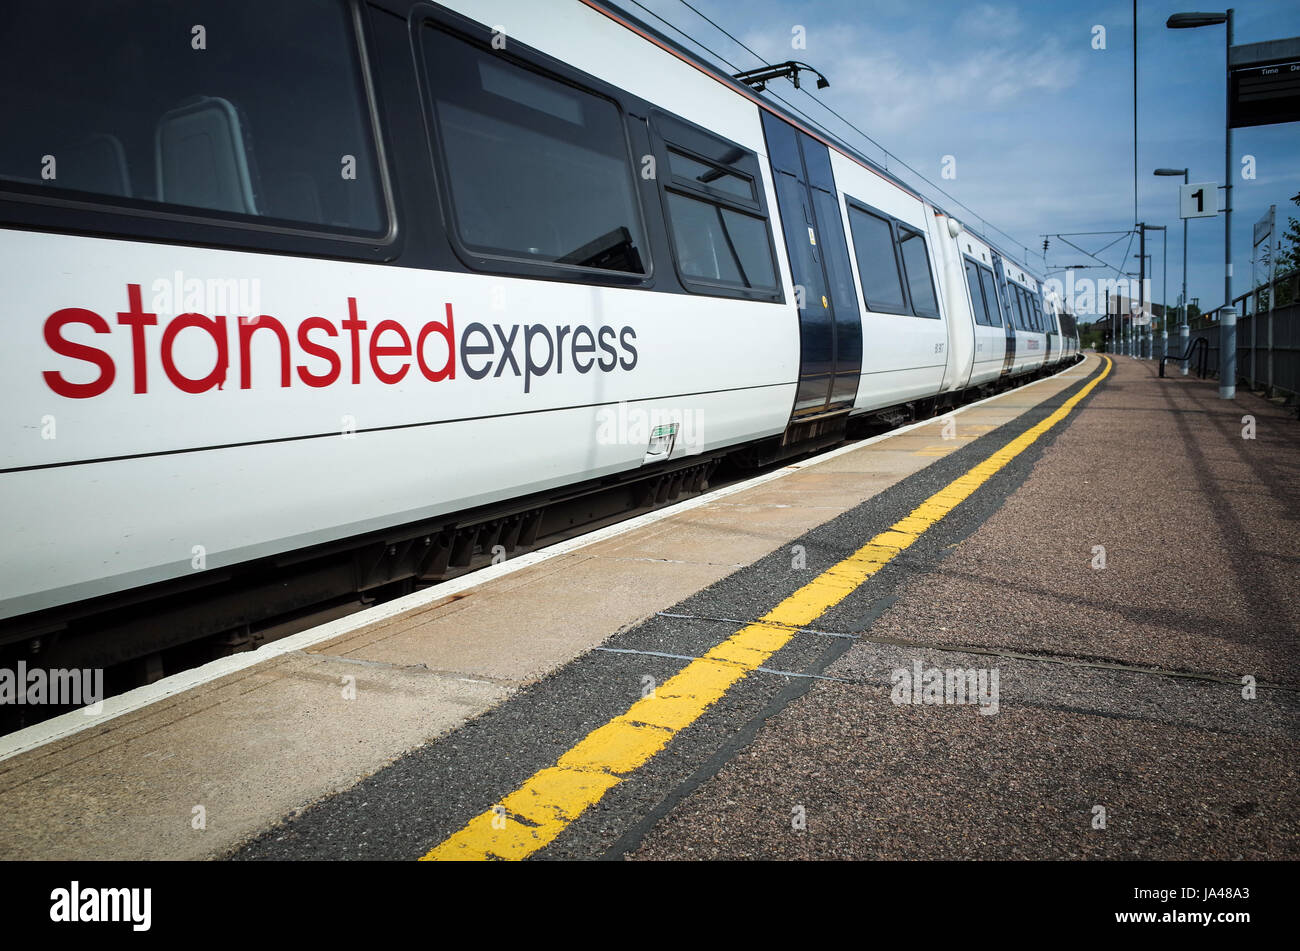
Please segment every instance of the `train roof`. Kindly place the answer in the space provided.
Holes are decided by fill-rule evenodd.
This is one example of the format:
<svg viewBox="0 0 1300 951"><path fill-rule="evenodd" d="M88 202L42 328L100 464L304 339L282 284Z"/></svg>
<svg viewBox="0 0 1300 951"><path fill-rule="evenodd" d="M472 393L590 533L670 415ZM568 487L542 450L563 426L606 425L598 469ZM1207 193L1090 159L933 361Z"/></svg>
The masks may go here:
<svg viewBox="0 0 1300 951"><path fill-rule="evenodd" d="M719 70L718 66L629 11L613 0L580 0L585 4L601 12L678 56L719 82L813 136L918 199L927 203L944 215L956 218L942 205L926 196L894 174L812 120L797 115L783 104L761 96L746 84ZM1007 253L1001 246L970 226L966 220L961 220L962 227L1005 258L1011 259L1041 283L1042 279L1032 266Z"/></svg>

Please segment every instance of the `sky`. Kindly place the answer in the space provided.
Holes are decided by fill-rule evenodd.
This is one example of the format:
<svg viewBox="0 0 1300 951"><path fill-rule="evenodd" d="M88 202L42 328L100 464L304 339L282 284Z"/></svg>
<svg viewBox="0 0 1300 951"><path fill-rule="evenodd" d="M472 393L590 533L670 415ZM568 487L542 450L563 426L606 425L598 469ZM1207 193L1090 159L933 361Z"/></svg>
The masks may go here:
<svg viewBox="0 0 1300 951"><path fill-rule="evenodd" d="M782 78L768 87L873 160L883 161L882 151L812 101L818 98L895 156L886 166L998 243L1026 247L1037 271L1098 262L1053 236L1044 262L1043 235L1130 231L1135 221L1168 226L1168 298L1173 305L1181 288L1183 230L1177 207L1180 178L1153 176L1155 167L1189 168L1191 181L1224 184L1224 26L1169 31L1164 22L1175 11L1225 10L1203 0L1138 0L1137 215L1134 211L1133 89L1133 11L1131 0L998 0L974 3L951 0L688 0L691 5L770 63L798 59L820 69L832 85L820 91L808 75L801 92ZM1233 293L1240 296L1249 286L1253 224L1275 203L1280 233L1300 210L1290 199L1300 192L1300 122L1234 130ZM1223 303L1223 218L1190 219L1188 227L1188 293L1205 310ZM1292 0L1240 0L1234 8L1234 45L1300 36L1300 4ZM762 63L679 0L639 0L643 5L744 70ZM1075 271L1076 278L1117 277L1127 250L1129 271L1137 272L1137 238L1108 234L1067 238L1089 253L1120 239L1097 256L1108 268ZM1154 300L1162 301L1162 233L1147 233ZM899 158L970 208L962 209L897 165ZM618 2L676 39L683 39L629 0ZM1240 161L1253 155L1255 178L1242 179ZM806 49L792 47L796 27L802 27ZM945 155L956 176L943 177Z"/></svg>

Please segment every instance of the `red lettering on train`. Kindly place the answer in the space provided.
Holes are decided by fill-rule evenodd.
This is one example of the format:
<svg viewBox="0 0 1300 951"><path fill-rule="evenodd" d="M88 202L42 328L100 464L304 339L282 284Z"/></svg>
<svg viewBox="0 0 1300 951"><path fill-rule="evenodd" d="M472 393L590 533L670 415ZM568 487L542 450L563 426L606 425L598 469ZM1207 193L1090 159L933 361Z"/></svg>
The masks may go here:
<svg viewBox="0 0 1300 951"><path fill-rule="evenodd" d="M564 372L564 351L568 349L570 367L582 375L597 367L603 372L634 369L638 359L633 328L570 326L551 328L541 324L493 326L499 347L482 323L469 323L458 341L451 302L445 303L445 321L429 320L413 335L401 321L380 319L367 338L363 336L371 325L361 317L356 297L348 297L348 316L337 324L323 316L311 316L298 323L295 331L270 314L238 318L235 343L241 391L254 388L253 361L276 361L280 388L290 388L294 377L311 388L328 387L339 381L347 358L351 385L361 385L367 365L374 381L393 386L407 378L414 362L424 380L434 383L456 379L458 358L489 357L481 368L468 363L465 373L474 380L511 374L523 378L523 393L530 393L535 378ZM179 391L196 394L225 387L231 356L227 316L184 313L164 322L160 338L147 329L159 325L158 315L143 311L141 284L127 284L128 308L117 314L117 324L129 329L132 391L140 395L149 392L148 359L156 339L157 355L167 380ZM56 355L92 365L100 372L87 383L73 383L60 370L44 370L42 376L53 393L80 400L101 395L113 385L118 371L108 350L67 339L64 328L78 324L87 326L96 334L113 334L113 326L99 314L85 308L65 308L52 313L44 323L44 341ZM182 372L175 359L177 338L185 331L205 333L212 341L216 356L209 372L193 378ZM319 364L293 363L296 349L311 361L325 361L324 373ZM346 356L328 342L337 339L348 349ZM441 339L431 358L427 348L436 337ZM446 357L439 362L442 344L446 349Z"/></svg>
<svg viewBox="0 0 1300 951"><path fill-rule="evenodd" d="M130 326L131 333L134 374L134 392L138 394L147 392L147 367L145 351L145 327L158 324L157 314L143 312L141 298L141 289L139 284L128 284L129 311L117 313L118 324Z"/></svg>
<svg viewBox="0 0 1300 951"><path fill-rule="evenodd" d="M228 365L228 348L226 332L226 317L220 315L212 318L196 313L184 313L168 323L164 329L161 344L161 360L164 371L171 383L182 391L190 393L201 393L214 387L221 388L225 382ZM213 338L217 355L213 369L207 376L193 380L183 375L176 366L173 357L174 340L181 330L191 327L205 331Z"/></svg>
<svg viewBox="0 0 1300 951"><path fill-rule="evenodd" d="M102 350L64 339L62 335L64 327L70 323L82 323L91 327L94 332L104 334L111 333L111 328L105 319L97 313L81 308L64 308L50 315L45 324L44 335L47 344L56 354L94 364L100 369L100 375L92 382L80 384L68 382L58 371L43 371L43 377L47 384L56 394L69 398L88 398L100 395L112 385L116 374L115 367L109 355Z"/></svg>

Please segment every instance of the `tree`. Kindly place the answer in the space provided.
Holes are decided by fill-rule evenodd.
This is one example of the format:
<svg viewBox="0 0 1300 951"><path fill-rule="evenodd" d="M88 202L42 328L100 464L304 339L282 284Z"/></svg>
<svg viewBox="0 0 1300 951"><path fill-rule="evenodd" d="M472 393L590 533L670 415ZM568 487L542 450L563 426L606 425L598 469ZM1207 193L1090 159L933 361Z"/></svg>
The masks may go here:
<svg viewBox="0 0 1300 951"><path fill-rule="evenodd" d="M1277 306L1283 306L1291 302L1294 296L1292 289L1293 281L1282 279L1300 269L1300 220L1293 216L1289 216L1287 229L1283 233L1278 242L1276 267L1277 285ZM1266 288L1260 292L1258 304L1260 310L1268 309L1269 303L1270 289ZM1300 193L1290 199L1300 207ZM1263 264L1267 267L1269 251L1266 251ZM1272 243L1270 238L1270 251Z"/></svg>
<svg viewBox="0 0 1300 951"><path fill-rule="evenodd" d="M1281 237L1278 259L1278 274L1300 267L1300 220L1291 215L1288 220L1288 227ZM1296 205L1300 207L1300 193L1291 199Z"/></svg>
<svg viewBox="0 0 1300 951"><path fill-rule="evenodd" d="M1300 220L1293 216L1289 216L1287 229L1281 236L1276 273L1280 276L1300 270ZM1288 280L1279 282L1277 289L1277 304L1281 306L1292 302L1295 297L1293 286L1297 281ZM1300 207L1300 193L1291 199L1296 205Z"/></svg>

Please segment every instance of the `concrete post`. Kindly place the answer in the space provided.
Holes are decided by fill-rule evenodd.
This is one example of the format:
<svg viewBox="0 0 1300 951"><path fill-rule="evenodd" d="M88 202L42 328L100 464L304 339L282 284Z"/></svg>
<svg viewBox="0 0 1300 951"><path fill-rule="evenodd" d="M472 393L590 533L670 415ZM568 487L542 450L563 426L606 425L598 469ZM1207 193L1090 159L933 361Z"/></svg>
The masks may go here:
<svg viewBox="0 0 1300 951"><path fill-rule="evenodd" d="M1235 305L1230 304L1219 309L1220 321L1219 398L1224 399L1235 399L1236 363L1236 328L1237 314Z"/></svg>

